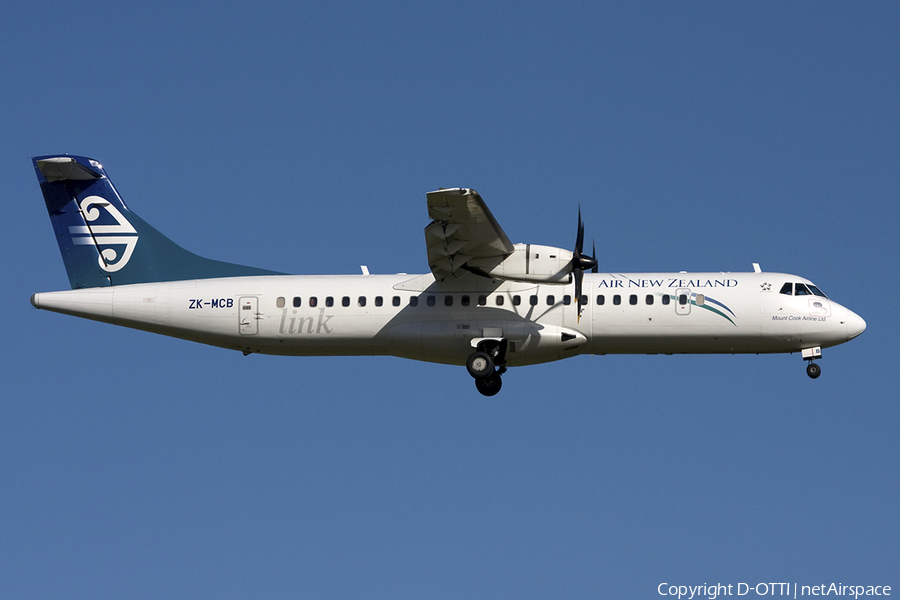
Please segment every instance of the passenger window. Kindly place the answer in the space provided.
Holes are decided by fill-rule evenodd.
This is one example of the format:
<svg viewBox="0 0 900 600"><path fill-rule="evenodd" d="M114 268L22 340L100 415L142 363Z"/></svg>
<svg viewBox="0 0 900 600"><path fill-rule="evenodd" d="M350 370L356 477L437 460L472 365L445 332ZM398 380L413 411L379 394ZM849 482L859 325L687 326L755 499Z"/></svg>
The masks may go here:
<svg viewBox="0 0 900 600"><path fill-rule="evenodd" d="M551 306L555 304L555 296L553 295L548 295L546 299L547 306Z"/></svg>
<svg viewBox="0 0 900 600"><path fill-rule="evenodd" d="M782 287L779 293L782 294L788 295L792 295L793 289L793 284L791 283L785 283Z"/></svg>
<svg viewBox="0 0 900 600"><path fill-rule="evenodd" d="M678 297L678 303L681 305L687 305L688 303L688 298L687 294L680 294Z"/></svg>
<svg viewBox="0 0 900 600"><path fill-rule="evenodd" d="M801 283L795 283L795 295L800 296L811 295L810 291L805 284Z"/></svg>
<svg viewBox="0 0 900 600"><path fill-rule="evenodd" d="M529 301L531 306L536 306L538 303L538 296L536 295L531 295Z"/></svg>
<svg viewBox="0 0 900 600"><path fill-rule="evenodd" d="M326 297L325 302L326 307L333 307L334 305L334 298L329 296L330 297Z"/></svg>
<svg viewBox="0 0 900 600"><path fill-rule="evenodd" d="M629 304L632 305L637 305L638 301L638 299L637 295L633 294L629 296Z"/></svg>
<svg viewBox="0 0 900 600"><path fill-rule="evenodd" d="M316 307L317 305L317 297L313 296L314 297L310 297L309 302L309 306L312 307Z"/></svg>
<svg viewBox="0 0 900 600"><path fill-rule="evenodd" d="M418 296L410 296L409 301L409 306L414 307L418 306Z"/></svg>
<svg viewBox="0 0 900 600"><path fill-rule="evenodd" d="M350 298L345 296L346 297L342 297L342 306L345 307L349 307L350 305Z"/></svg>
<svg viewBox="0 0 900 600"><path fill-rule="evenodd" d="M563 298L563 304L567 306L570 305L572 300L570 295L564 295Z"/></svg>
<svg viewBox="0 0 900 600"><path fill-rule="evenodd" d="M469 306L470 304L470 297L467 295L463 295L461 298L461 305L464 306Z"/></svg>
<svg viewBox="0 0 900 600"><path fill-rule="evenodd" d="M496 305L498 306L502 306L504 303L504 297L500 295L499 294L496 298Z"/></svg>
<svg viewBox="0 0 900 600"><path fill-rule="evenodd" d="M661 302L663 305L669 305L671 300L671 298L668 294L663 296L662 295Z"/></svg>
<svg viewBox="0 0 900 600"><path fill-rule="evenodd" d="M285 301L284 297L278 297L276 300L276 307L279 308L283 308L285 305Z"/></svg>
<svg viewBox="0 0 900 600"><path fill-rule="evenodd" d="M294 308L302 306L301 305L301 298L299 297L294 297L292 303ZM283 305L283 300L282 303Z"/></svg>
<svg viewBox="0 0 900 600"><path fill-rule="evenodd" d="M651 294L647 294L645 300L647 305L653 305L654 303L654 296Z"/></svg>
<svg viewBox="0 0 900 600"><path fill-rule="evenodd" d="M487 296L485 295L479 295L477 300L477 304L480 306L485 306L487 303Z"/></svg>
<svg viewBox="0 0 900 600"><path fill-rule="evenodd" d="M367 301L365 296L360 296L358 299L358 306L361 307L365 307Z"/></svg>
<svg viewBox="0 0 900 600"><path fill-rule="evenodd" d="M579 303L580 305L584 305L588 304L589 298L588 300L588 296L583 294L579 299Z"/></svg>
<svg viewBox="0 0 900 600"><path fill-rule="evenodd" d="M597 305L604 305L605 303L605 296L603 295L598 295L596 301Z"/></svg>
<svg viewBox="0 0 900 600"><path fill-rule="evenodd" d="M401 300L399 296L394 296L392 299L392 305L396 307L399 307L401 303Z"/></svg>
<svg viewBox="0 0 900 600"><path fill-rule="evenodd" d="M378 307L379 307L383 306L383 297L379 296L376 296L375 299L375 306Z"/></svg>
<svg viewBox="0 0 900 600"><path fill-rule="evenodd" d="M449 307L453 305L453 296L451 295L446 295L444 299L444 304Z"/></svg>
<svg viewBox="0 0 900 600"><path fill-rule="evenodd" d="M705 295L703 294L697 294L695 298L695 302L697 306L703 306L705 303Z"/></svg>
<svg viewBox="0 0 900 600"><path fill-rule="evenodd" d="M426 301L427 306L431 307L435 306L436 302L435 296L431 295L427 296Z"/></svg>
<svg viewBox="0 0 900 600"><path fill-rule="evenodd" d="M621 304L621 296L617 294L613 296L613 304L618 306L619 305Z"/></svg>
<svg viewBox="0 0 900 600"><path fill-rule="evenodd" d="M518 295L514 295L512 298L513 305L517 306L521 304L521 297Z"/></svg>

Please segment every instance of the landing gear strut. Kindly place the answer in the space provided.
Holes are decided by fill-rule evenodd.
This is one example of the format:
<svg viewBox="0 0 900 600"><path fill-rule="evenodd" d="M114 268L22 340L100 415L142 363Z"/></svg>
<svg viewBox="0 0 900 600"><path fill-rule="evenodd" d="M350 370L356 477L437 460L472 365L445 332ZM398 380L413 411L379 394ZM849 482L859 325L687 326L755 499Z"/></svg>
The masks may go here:
<svg viewBox="0 0 900 600"><path fill-rule="evenodd" d="M483 396L493 396L500 391L502 384L501 376L506 370L506 362L505 357L507 346L507 340L486 340L479 343L475 351L467 359L466 366L469 373L475 380L476 388Z"/></svg>

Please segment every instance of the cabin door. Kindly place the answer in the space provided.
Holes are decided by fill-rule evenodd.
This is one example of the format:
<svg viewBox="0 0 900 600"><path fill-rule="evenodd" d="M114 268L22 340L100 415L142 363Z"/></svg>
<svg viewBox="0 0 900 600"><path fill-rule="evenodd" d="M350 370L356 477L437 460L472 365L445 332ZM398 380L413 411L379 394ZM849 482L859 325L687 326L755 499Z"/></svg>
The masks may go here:
<svg viewBox="0 0 900 600"><path fill-rule="evenodd" d="M690 314L691 306L691 291L686 288L680 288L676 290L675 305L676 314L681 315L686 315Z"/></svg>
<svg viewBox="0 0 900 600"><path fill-rule="evenodd" d="M239 301L239 327L241 335L249 336L258 334L259 313L258 310L258 297L241 297Z"/></svg>

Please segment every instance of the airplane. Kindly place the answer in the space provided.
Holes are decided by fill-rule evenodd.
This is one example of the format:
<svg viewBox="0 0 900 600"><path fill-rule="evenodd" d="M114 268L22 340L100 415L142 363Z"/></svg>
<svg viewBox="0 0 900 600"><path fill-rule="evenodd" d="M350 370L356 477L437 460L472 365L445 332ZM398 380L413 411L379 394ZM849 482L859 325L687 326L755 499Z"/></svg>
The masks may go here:
<svg viewBox="0 0 900 600"><path fill-rule="evenodd" d="M430 274L371 274L364 265L358 275L293 275L203 258L180 247L127 208L100 162L83 156L49 155L32 159L72 289L32 294L31 304L38 308L253 354L305 356L386 355L466 367L481 395L495 396L508 368L542 363L585 354L724 354L801 353L809 378L819 378L822 349L847 342L865 331L865 320L829 298L809 280L795 275L763 272L755 262L753 273L600 273L596 257L583 252L584 226L579 208L575 250L511 242L477 191L467 188L443 188L426 194L430 222L424 229Z"/></svg>

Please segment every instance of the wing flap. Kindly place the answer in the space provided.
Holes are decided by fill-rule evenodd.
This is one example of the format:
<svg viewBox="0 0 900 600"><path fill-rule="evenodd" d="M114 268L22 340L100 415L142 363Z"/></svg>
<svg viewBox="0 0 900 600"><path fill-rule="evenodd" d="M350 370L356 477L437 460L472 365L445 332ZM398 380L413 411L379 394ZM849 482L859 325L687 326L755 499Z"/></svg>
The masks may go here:
<svg viewBox="0 0 900 600"><path fill-rule="evenodd" d="M428 211L432 221L425 229L426 245L429 264L436 279L459 278L468 273L466 267L470 260L477 259L480 267L486 264L498 264L514 251L514 247L476 190L464 188L434 190L427 194Z"/></svg>

